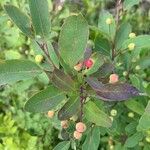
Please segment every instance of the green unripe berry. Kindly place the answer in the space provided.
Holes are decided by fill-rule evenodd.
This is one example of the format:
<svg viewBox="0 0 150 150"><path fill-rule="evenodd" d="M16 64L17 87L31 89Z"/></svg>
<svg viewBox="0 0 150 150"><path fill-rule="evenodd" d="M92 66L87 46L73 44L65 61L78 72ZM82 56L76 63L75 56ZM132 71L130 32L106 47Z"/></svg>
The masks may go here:
<svg viewBox="0 0 150 150"><path fill-rule="evenodd" d="M126 72L125 70L123 73L123 76L127 76L128 74L127 70Z"/></svg>
<svg viewBox="0 0 150 150"><path fill-rule="evenodd" d="M117 110L113 109L112 109L110 113L112 115L110 116L114 116L113 117L117 115Z"/></svg>
<svg viewBox="0 0 150 150"><path fill-rule="evenodd" d="M149 143L150 143L150 137L149 136L144 139Z"/></svg>
<svg viewBox="0 0 150 150"><path fill-rule="evenodd" d="M132 51L135 47L135 44L134 43L130 43L128 46L128 49Z"/></svg>
<svg viewBox="0 0 150 150"><path fill-rule="evenodd" d="M134 113L133 112L129 112L128 115L129 118L134 118Z"/></svg>
<svg viewBox="0 0 150 150"><path fill-rule="evenodd" d="M129 34L129 38L135 38L136 36L136 34L132 32L132 33Z"/></svg>
<svg viewBox="0 0 150 150"><path fill-rule="evenodd" d="M140 70L141 68L138 64L135 68L135 70Z"/></svg>

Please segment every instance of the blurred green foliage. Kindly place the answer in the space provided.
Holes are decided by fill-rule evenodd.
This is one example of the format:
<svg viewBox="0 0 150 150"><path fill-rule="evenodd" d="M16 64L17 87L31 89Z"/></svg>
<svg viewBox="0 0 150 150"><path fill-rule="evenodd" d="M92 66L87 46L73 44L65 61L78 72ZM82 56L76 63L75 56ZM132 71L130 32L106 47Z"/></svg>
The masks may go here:
<svg viewBox="0 0 150 150"><path fill-rule="evenodd" d="M1 86L0 89L0 150L50 150L54 148L60 140L57 136L59 132L55 129L60 129L60 123L56 118L52 121L43 114L31 114L23 110L25 101L32 95L45 87L48 83L48 79L43 74L34 79L23 81L7 86ZM117 116L113 117L114 121L111 130L107 131L110 135L104 135L107 132L101 133L101 138L100 149L103 150L112 148L114 142L115 140L115 150L125 150L120 143L125 143L126 146L131 149L146 150L150 150L150 142L145 138L150 137L149 129L150 123L142 124L144 116L149 117L148 111L144 110L148 101L144 96L143 98L127 102L125 104L119 103L112 103L106 107L103 102L97 102L98 107L105 107L109 115L111 109L116 109L118 113ZM23 35L20 31L10 20L3 9L3 5L7 3L13 4L21 8L22 11L28 12L29 8L28 7L27 0L0 0L0 60L8 60L26 58L33 60L38 51L36 45L32 44L33 42ZM88 0L78 1L72 0L66 0L66 4L60 3L56 3L60 1L54 1L48 0L51 16L52 14L52 29L51 40L55 43L58 39L58 34L64 18L68 17L71 13L82 12L88 21L92 28L92 26L97 24L99 12L102 8L109 10L113 14L115 10L115 5L114 0L93 0L95 1ZM118 58L119 63L116 64L119 76L121 76L123 80L130 80L133 85L144 92L146 91L150 91L149 85L150 77L150 71L147 69L150 65L150 56L149 49L143 49L141 53L135 58L131 59L127 56ZM132 31L138 34L150 34L150 3L145 1L138 6L133 7L126 15L126 17L121 19L129 21L133 27ZM138 126L138 132L136 132L136 127L138 122L140 118L140 123ZM125 72L130 70L130 76L126 76ZM139 71L137 64L143 67ZM135 114L130 116L129 113ZM144 132L141 132L142 129L144 128ZM86 147L85 143L82 147ZM85 140L88 142L89 138ZM91 37L93 36L91 31ZM125 133L124 135L120 133Z"/></svg>

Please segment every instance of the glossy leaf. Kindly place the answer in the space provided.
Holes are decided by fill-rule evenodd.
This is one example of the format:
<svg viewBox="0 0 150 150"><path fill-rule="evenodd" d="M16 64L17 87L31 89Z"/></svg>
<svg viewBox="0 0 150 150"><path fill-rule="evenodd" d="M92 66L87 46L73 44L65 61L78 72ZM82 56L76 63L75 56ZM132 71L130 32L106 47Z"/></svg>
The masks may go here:
<svg viewBox="0 0 150 150"><path fill-rule="evenodd" d="M19 10L20 9L12 5L5 5L4 7L7 13L12 20L24 34L30 37L32 37L31 26L30 20L29 17Z"/></svg>
<svg viewBox="0 0 150 150"><path fill-rule="evenodd" d="M138 132L134 134L126 140L125 145L125 147L131 148L137 145L143 138L143 133L139 132Z"/></svg>
<svg viewBox="0 0 150 150"><path fill-rule="evenodd" d="M144 113L141 117L139 121L139 125L138 123L137 130L140 131L144 131L150 129L150 100L147 105Z"/></svg>
<svg viewBox="0 0 150 150"><path fill-rule="evenodd" d="M72 96L74 97L70 97L69 99L65 104L60 110L58 113L58 116L59 120L67 120L72 117L72 116L78 112L80 107L79 108L80 104L80 98L76 96Z"/></svg>
<svg viewBox="0 0 150 150"><path fill-rule="evenodd" d="M125 22L121 24L117 32L116 33L115 44L116 42L116 50L119 50L121 47L124 41L128 39L129 35L130 34L132 29L131 30L131 25L129 23Z"/></svg>
<svg viewBox="0 0 150 150"><path fill-rule="evenodd" d="M59 144L55 146L53 150L69 150L70 145L70 141L64 141L59 143L57 143Z"/></svg>
<svg viewBox="0 0 150 150"><path fill-rule="evenodd" d="M126 83L122 83L108 84L104 84L100 83L97 79L93 78L89 78L86 80L87 82L93 89L96 93L98 98L99 98L105 101L120 101L128 99L135 96L139 96L140 95L138 90L134 87L133 86Z"/></svg>
<svg viewBox="0 0 150 150"><path fill-rule="evenodd" d="M42 74L42 71L35 63L28 60L8 60L6 61L0 61L0 85L9 84L9 83L13 83L20 80L25 80L36 76L40 74L41 72Z"/></svg>
<svg viewBox="0 0 150 150"><path fill-rule="evenodd" d="M110 42L107 40L109 39L107 39L101 35L99 34L96 38L94 42L95 42L95 51L97 51L104 55L109 56L110 56L111 46Z"/></svg>
<svg viewBox="0 0 150 150"><path fill-rule="evenodd" d="M111 127L112 122L111 121L111 120L107 114L101 110L100 110L96 104L91 101L90 101L86 103L84 107L84 115L87 120L97 125L98 126L107 127L107 128Z"/></svg>
<svg viewBox="0 0 150 150"><path fill-rule="evenodd" d="M123 8L126 10L130 10L134 5L138 5L141 0L125 0L123 3Z"/></svg>
<svg viewBox="0 0 150 150"><path fill-rule="evenodd" d="M97 150L100 142L100 131L99 127L93 127L95 128L91 128L91 129L88 133L86 138L85 141L82 146L82 150Z"/></svg>
<svg viewBox="0 0 150 150"><path fill-rule="evenodd" d="M59 40L59 44L60 54L65 63L72 67L76 65L80 59L84 57L84 52L86 48L87 44L87 42L89 34L89 30L88 25L86 21L83 17L82 15L74 15L69 17L65 20L65 21L62 27L60 34Z"/></svg>
<svg viewBox="0 0 150 150"><path fill-rule="evenodd" d="M50 110L55 109L61 102L65 100L66 96L65 96L64 92L63 92L52 86L50 86L40 92L31 97L26 103L25 106L25 110L29 111L30 112L46 112Z"/></svg>
<svg viewBox="0 0 150 150"><path fill-rule="evenodd" d="M63 72L62 70L55 69L52 75L52 81L53 85L62 90L69 91L71 91L75 89L75 83L71 77Z"/></svg>
<svg viewBox="0 0 150 150"><path fill-rule="evenodd" d="M89 58L93 59L93 64L91 68L85 70L83 73L87 75L90 75L94 73L103 65L104 61L102 57L97 53L95 53Z"/></svg>
<svg viewBox="0 0 150 150"><path fill-rule="evenodd" d="M115 35L116 27L115 21L113 17L108 11L104 10L102 10L99 15L98 26L99 30L105 34L109 37L111 37L111 40L113 40ZM112 24L108 25L107 23L106 25L106 21L109 17L112 21Z"/></svg>
<svg viewBox="0 0 150 150"><path fill-rule="evenodd" d="M29 0L29 5L32 21L34 29L37 35L43 36L41 37L44 38L49 37L51 25L50 20L49 12L48 8L48 4L47 0Z"/></svg>
<svg viewBox="0 0 150 150"><path fill-rule="evenodd" d="M144 106L140 103L138 101L132 100L128 100L130 101L126 101L125 104L128 108L134 112L135 112L140 115L142 115L144 112Z"/></svg>

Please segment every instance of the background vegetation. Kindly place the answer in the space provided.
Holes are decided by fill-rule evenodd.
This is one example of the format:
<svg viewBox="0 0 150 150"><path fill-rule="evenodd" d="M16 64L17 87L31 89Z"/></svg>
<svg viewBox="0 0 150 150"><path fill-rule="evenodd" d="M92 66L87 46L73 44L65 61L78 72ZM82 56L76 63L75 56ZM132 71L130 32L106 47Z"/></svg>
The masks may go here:
<svg viewBox="0 0 150 150"><path fill-rule="evenodd" d="M48 79L43 75L39 75L36 79L32 79L15 83L5 86L0 86L0 150L52 150L61 140L57 129L60 129L60 123L55 117L53 121L44 114L32 114L23 110L24 104L29 97L44 87L48 85ZM146 121L147 126L144 130L144 134L136 135L134 134L139 120L147 114L145 108L149 100L146 96L142 98L133 101L122 103L112 103L105 105L105 102L103 105L108 114L114 119L112 130L110 130L109 134L101 133L101 137L99 149L103 150L108 149L112 149L119 150L124 149L121 144L127 139L127 149L139 149L150 150L150 128L149 124L150 120L150 115L147 123ZM26 0L0 0L0 60L9 60L14 59L27 58L34 61L37 49L36 45L29 39L23 35L20 31L10 20L3 9L3 5L7 3L13 4L28 14L29 8ZM81 12L85 17L91 26L95 25L97 26L98 17L100 10L104 8L108 10L114 15L115 9L115 0L82 0L84 1L76 0L66 0L66 2L57 0L54 1L48 0L50 12L52 17L52 38L54 45L58 38L58 34L64 18L68 17L71 13ZM132 66L132 72L130 73L129 80L133 85L144 92L149 92L150 71L148 68L150 65L150 56L149 49L144 49L137 58L136 58L129 63L129 60L125 61L120 60L120 63L116 64L118 68L120 77L124 79L126 78L125 73L130 66ZM137 35L150 33L150 1L143 0L140 4L133 7L127 13L124 19L130 22L133 28L132 31L136 33ZM113 108L118 112L116 116L110 113ZM137 67L140 63L141 68Z"/></svg>

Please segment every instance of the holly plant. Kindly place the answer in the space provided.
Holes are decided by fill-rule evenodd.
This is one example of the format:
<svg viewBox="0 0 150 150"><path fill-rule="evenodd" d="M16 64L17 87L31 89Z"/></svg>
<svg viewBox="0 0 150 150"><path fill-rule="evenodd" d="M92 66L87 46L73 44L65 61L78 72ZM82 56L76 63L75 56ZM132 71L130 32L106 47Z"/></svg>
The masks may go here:
<svg viewBox="0 0 150 150"><path fill-rule="evenodd" d="M43 113L48 112L48 117L53 118L54 114L61 122L60 135L65 141L58 144L55 149L62 147L69 149L70 145L74 150L81 140L83 142L82 149L98 149L100 132L110 132L113 121L103 106L116 103L117 102L129 100L132 101L136 97L146 96L146 93L135 87L129 82L129 76L132 71L132 68L135 64L131 61L138 56L143 48L150 48L150 35L137 35L133 33L129 22L124 19L129 6L130 7L135 4L124 2L123 8L117 7L115 16L104 10L99 11L98 26L89 25L85 18L81 13L73 14L66 18L60 30L58 40L53 41L52 33L53 27L51 23L50 15L47 0L29 0L29 8L30 12L28 15L24 13L18 8L12 5L5 5L4 8L11 19L26 36L30 38L39 49L38 53L35 57L35 61L25 59L9 60L0 60L0 85L8 84L38 76L39 74L43 74L48 77L49 81L48 86L31 97L25 104L25 110L34 113ZM124 74L125 78L119 78L120 70L116 67L121 60L127 71ZM135 69L140 69L141 65L137 65ZM117 5L121 5L119 0ZM120 17L120 12L124 16Z"/></svg>

